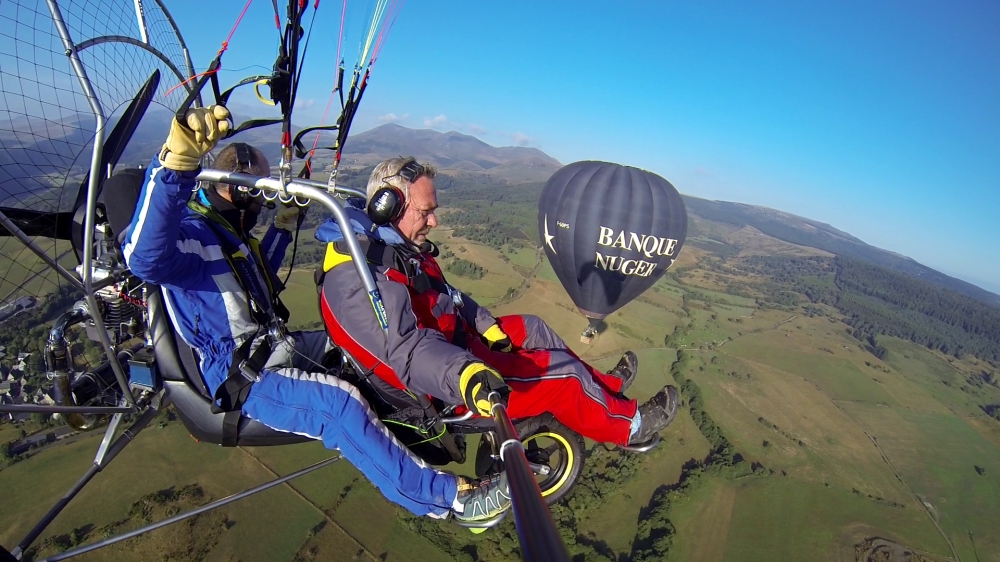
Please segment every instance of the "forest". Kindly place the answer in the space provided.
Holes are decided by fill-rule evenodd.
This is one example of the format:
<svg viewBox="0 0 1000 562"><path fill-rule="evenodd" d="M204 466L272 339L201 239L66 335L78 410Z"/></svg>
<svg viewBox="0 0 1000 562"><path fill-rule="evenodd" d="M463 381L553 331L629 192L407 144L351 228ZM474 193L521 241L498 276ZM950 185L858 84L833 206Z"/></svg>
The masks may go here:
<svg viewBox="0 0 1000 562"><path fill-rule="evenodd" d="M759 304L775 308L789 308L812 304L833 306L843 315L858 339L868 344L875 355L885 350L876 340L877 335L895 336L958 357L968 355L995 361L1000 360L1000 309L968 296L895 270L852 257L735 256L730 252L722 252L703 260L701 266L716 272L733 276L726 290L731 294L750 296L750 288L759 293ZM444 217L444 222L455 229L455 234L500 249L504 244L537 243L537 201L542 186L538 183L506 186L480 186L453 179L439 195L441 206L454 209ZM697 212L706 210L696 203Z"/></svg>
<svg viewBox="0 0 1000 562"><path fill-rule="evenodd" d="M854 329L853 334L860 340L869 342L876 352L879 346L874 340L875 335L895 336L958 357L968 355L993 361L1000 360L1000 309L972 298L902 273L856 259L839 256L834 258L816 257L751 256L713 265L717 272L758 278L754 283L740 282L763 293L762 299L774 302L784 300L789 290L804 295L812 303L832 305L845 317L845 322Z"/></svg>
<svg viewBox="0 0 1000 562"><path fill-rule="evenodd" d="M508 244L518 245L525 243L537 244L537 204L542 185L537 183L485 187L454 180L447 190L439 190L439 203L443 208L454 209L443 216L443 222L454 229L454 235L499 249Z"/></svg>

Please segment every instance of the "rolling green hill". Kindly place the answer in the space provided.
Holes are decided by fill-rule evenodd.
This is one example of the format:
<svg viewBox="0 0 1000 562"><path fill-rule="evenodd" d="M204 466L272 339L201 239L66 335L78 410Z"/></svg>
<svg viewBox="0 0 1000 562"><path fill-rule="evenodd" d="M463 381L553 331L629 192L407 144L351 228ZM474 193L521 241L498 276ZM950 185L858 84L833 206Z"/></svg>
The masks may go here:
<svg viewBox="0 0 1000 562"><path fill-rule="evenodd" d="M629 455L590 442L582 484L552 511L575 560L765 561L775 560L1000 562L1000 396L997 312L970 297L837 249L861 242L824 224L755 211L708 210L693 203L690 238L675 266L648 291L607 318L605 330L588 345L576 337L586 325L536 246L537 183L484 184L453 176L441 183L442 226L432 234L451 281L499 314L530 313L544 317L580 356L607 370L627 348L638 352L641 371L630 393L642 402L667 383L681 388L685 403L659 448L646 455ZM512 522L476 536L451 524L413 518L388 503L346 462L332 467L180 525L85 556L83 560L409 560L506 561L519 559ZM178 421L163 415L63 513L30 554L36 558L218 498L321 459L328 454L320 445L227 449L194 442ZM13 545L92 461L100 436L91 434L71 443L55 445L18 462L0 461L0 544ZM321 249L304 230L285 300L297 328L319 323L309 263L319 259ZM815 240L765 226L788 219L790 231L816 229ZM0 437L13 440L18 430L2 423ZM471 466L448 467L467 474Z"/></svg>

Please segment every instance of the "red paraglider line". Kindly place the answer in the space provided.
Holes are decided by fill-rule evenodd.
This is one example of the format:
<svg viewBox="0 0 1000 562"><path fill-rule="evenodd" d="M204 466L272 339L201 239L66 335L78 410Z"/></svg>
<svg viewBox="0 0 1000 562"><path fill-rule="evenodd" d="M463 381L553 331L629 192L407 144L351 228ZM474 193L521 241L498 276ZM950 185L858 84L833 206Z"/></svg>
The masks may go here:
<svg viewBox="0 0 1000 562"><path fill-rule="evenodd" d="M385 39L391 31L397 16L401 10L405 0L393 0L389 7L387 15L383 22L372 56L370 64L373 68L381 49L384 44Z"/></svg>
<svg viewBox="0 0 1000 562"><path fill-rule="evenodd" d="M339 64L341 54L343 34L344 25L346 17L346 10L347 0L344 0L342 8L342 16L340 24L339 34L338 39L338 52L337 57L335 60L335 64Z"/></svg>
<svg viewBox="0 0 1000 562"><path fill-rule="evenodd" d="M223 42L219 51L217 52L216 59L221 59L222 54L228 49L229 43L236 31L253 0L248 0L227 37ZM191 82L199 79L210 74L217 73L221 65L214 71L209 71L192 76L169 89L164 95L165 97L170 95L174 90Z"/></svg>
<svg viewBox="0 0 1000 562"><path fill-rule="evenodd" d="M236 31L253 0L248 0L234 25L226 39L223 43L222 48L218 54L220 54L227 49L229 41L230 41Z"/></svg>
<svg viewBox="0 0 1000 562"><path fill-rule="evenodd" d="M338 41L338 51L335 61L340 61L342 47L342 43L344 24L346 16L346 10L347 0L344 0L342 8L342 16L340 26ZM333 102L338 87L337 82L337 78L336 65L335 67L335 82L327 103L322 117L320 126L325 125L329 110ZM306 165L310 173L312 172L310 162L311 158L314 154L317 147L321 132L317 131L314 139L314 143L307 160Z"/></svg>

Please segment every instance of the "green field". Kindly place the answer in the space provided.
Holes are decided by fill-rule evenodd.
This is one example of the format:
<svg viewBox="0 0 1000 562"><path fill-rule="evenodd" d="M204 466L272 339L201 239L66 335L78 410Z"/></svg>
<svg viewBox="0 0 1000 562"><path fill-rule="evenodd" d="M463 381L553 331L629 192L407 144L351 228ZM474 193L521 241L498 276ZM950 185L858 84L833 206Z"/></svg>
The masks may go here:
<svg viewBox="0 0 1000 562"><path fill-rule="evenodd" d="M515 268L514 260L505 261L500 258L507 255L485 245L460 238L453 238L450 231L442 229L441 233L434 237L447 249L454 253L454 257L469 261L484 268L486 272L482 278L475 279L447 273L447 269L453 258L439 258L439 262L450 282L460 287L463 292L469 294L479 303L486 306L492 304L505 295L510 289L518 287L524 278ZM532 260L531 267L535 264Z"/></svg>
<svg viewBox="0 0 1000 562"><path fill-rule="evenodd" d="M770 478L749 480L735 485L736 491L732 507L722 560L757 561L788 560L849 560L853 558L855 544L867 536L879 536L905 544L909 547L941 555L949 551L922 513L914 509L902 509L881 506L843 490L787 479Z"/></svg>
<svg viewBox="0 0 1000 562"><path fill-rule="evenodd" d="M410 560L413 551L426 553L422 559L435 560L432 548L418 549L424 540L394 522L397 513L346 461L217 510L229 526L211 546L212 559L291 560L308 541L310 530L323 523L323 548L344 552L343 560L353 560L358 551L366 552L365 559ZM57 536L88 525L98 528L127 517L129 506L142 495L195 483L203 489L208 499L217 499L331 456L330 452L315 444L270 448L225 449L214 445L196 443L177 421L161 429L154 426L143 433L105 470L96 477L42 537ZM0 517L0 543L12 546L91 463L100 439L96 436L62 447L57 447L1 471L3 481L33 483L6 490ZM100 550L86 558L94 560L132 560L140 550L133 544L132 548ZM158 548L173 535L170 528L154 532L138 541L147 548Z"/></svg>
<svg viewBox="0 0 1000 562"><path fill-rule="evenodd" d="M0 299L7 299L9 295L25 295L42 296L54 290L57 282L64 283L55 272L38 257L14 238L8 238L0 242L0 278ZM34 240L49 256L61 256L60 264L71 271L77 265L76 258L68 241L54 241L50 239L38 238Z"/></svg>
<svg viewBox="0 0 1000 562"><path fill-rule="evenodd" d="M760 305L757 299L724 293L727 277L697 262L710 253L686 246L682 261L648 291L605 319L603 331L588 344L578 338L587 324L543 257L537 275L530 277L538 255L536 248L500 249L456 237L442 227L433 238L455 257L482 267L485 275L477 279L449 274L449 281L487 306L496 314L534 314L545 318L573 350L602 370L610 368L627 348L637 351L641 371L629 394L642 402L674 379L670 369L679 355L686 358L677 368L699 390L705 414L739 458L744 473L710 472L713 443L685 404L657 450L635 461L635 474L616 482L600 504L576 513L572 535L581 560L630 560L640 525L658 491L678 488L685 465L708 469L668 510L673 529L669 561L856 560L856 546L876 536L914 551L925 560L953 559L952 546L964 562L1000 562L1000 424L985 414L983 406L1000 403L1000 388L975 377L997 366L971 358L957 359L896 338L878 337L888 352L880 361L830 307ZM161 531L84 559L132 560L147 552L165 552L180 560L514 560L510 525L474 537L447 524L415 527L353 468L343 462L196 520L196 526ZM148 493L195 484L216 499L325 458L330 453L317 444L232 450L193 442L178 421L148 429L79 496L42 539L65 534L90 524L98 528L127 518L132 503ZM0 542L10 548L90 464L100 438L90 437L75 443L56 446L0 471ZM311 267L297 267L282 298L292 313L292 328L321 328ZM17 429L0 424L0 441L15 439ZM774 247L791 255L810 255L805 248ZM723 228L712 237L728 241L735 233ZM173 554L176 544L191 544L190 552ZM507 294L523 286L525 292L514 301ZM468 474L473 469L468 462L455 470Z"/></svg>
<svg viewBox="0 0 1000 562"><path fill-rule="evenodd" d="M1000 536L996 523L1000 518L1000 479L992 475L1000 474L1000 450L970 427L961 419L948 414L881 408L851 404L845 409L875 437L904 480L938 520L963 558L975 559L966 532L970 531L975 535L978 553L1000 553ZM983 470L983 475L976 472L976 466Z"/></svg>

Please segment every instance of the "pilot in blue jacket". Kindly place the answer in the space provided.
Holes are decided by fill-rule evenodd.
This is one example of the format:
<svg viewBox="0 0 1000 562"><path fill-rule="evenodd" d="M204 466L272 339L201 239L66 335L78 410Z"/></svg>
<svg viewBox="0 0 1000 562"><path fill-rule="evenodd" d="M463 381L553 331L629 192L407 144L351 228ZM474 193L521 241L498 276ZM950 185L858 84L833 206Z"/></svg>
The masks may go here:
<svg viewBox="0 0 1000 562"><path fill-rule="evenodd" d="M279 285L275 273L282 260L300 210L295 206L279 208L276 218L259 244L250 234L263 202L232 186L220 184L196 190L200 161L229 130L229 112L222 106L189 109L184 123L174 119L166 144L150 164L123 248L128 267L139 279L162 286L167 311L178 335L198 352L202 376L208 388L225 409L228 395L231 408L272 428L321 439L328 449L337 449L391 500L416 514L442 518L452 512L457 519L471 522L492 519L510 506L506 476L502 473L476 482L431 468L393 437L353 386L326 372L319 363L329 345L325 332L283 332L280 301L275 298ZM220 151L214 167L266 176L270 167L262 152L239 142ZM227 395L228 384L252 379L257 381Z"/></svg>

